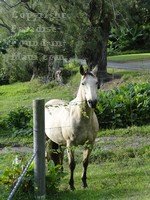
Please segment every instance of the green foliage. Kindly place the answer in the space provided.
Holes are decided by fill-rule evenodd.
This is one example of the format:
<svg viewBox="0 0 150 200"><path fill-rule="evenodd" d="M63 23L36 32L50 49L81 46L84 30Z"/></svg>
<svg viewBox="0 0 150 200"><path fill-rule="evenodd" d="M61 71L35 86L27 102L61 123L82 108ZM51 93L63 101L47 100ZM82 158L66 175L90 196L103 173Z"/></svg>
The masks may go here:
<svg viewBox="0 0 150 200"><path fill-rule="evenodd" d="M12 161L12 166L7 167L3 170L0 173L0 187L4 185L7 190L9 190L14 187L19 177L23 171L24 167L25 160L23 156L16 155L16 156L13 162ZM15 193L14 199L20 200L26 198L33 199L34 197L34 167L33 162L29 167L25 176L23 179L21 184L16 194ZM46 194L49 195L57 191L60 183L61 178L65 175L64 174L60 172L60 166L55 167L53 163L51 162L49 162L47 166L46 177Z"/></svg>
<svg viewBox="0 0 150 200"><path fill-rule="evenodd" d="M135 26L129 29L128 29L125 27L120 27L119 29L113 28L112 28L110 36L110 39L108 45L109 46L108 51L109 55L113 55L117 52L120 52L130 50L145 49L149 49L148 43L149 44L148 40L149 30L149 25L145 26L141 26L135 25ZM142 44L144 43L145 45Z"/></svg>
<svg viewBox="0 0 150 200"><path fill-rule="evenodd" d="M113 56L116 52L120 52L128 50L149 50L150 46L150 39L149 35L150 35L149 15L150 9L148 1L139 0L135 0L131 1L126 0L122 2L121 2L119 7L117 7L116 3L114 8L117 14L117 9L118 11L118 16L116 16L116 20L114 24L112 24L112 26L109 38L110 40L108 46L108 53Z"/></svg>
<svg viewBox="0 0 150 200"><path fill-rule="evenodd" d="M0 62L1 60L0 69L0 85L2 85L20 81L21 82L29 81L31 79L32 71L32 62L30 61L30 57L26 56L27 52L30 56L31 55L34 53L30 50L26 50L28 49L21 47L19 48L14 50L13 48L9 48L8 52L10 53L0 55Z"/></svg>
<svg viewBox="0 0 150 200"><path fill-rule="evenodd" d="M47 163L46 181L46 191L47 195L49 195L53 192L56 192L57 191L60 184L61 179L63 178L65 174L61 172L61 167L63 167L59 165L55 166L52 161L51 161Z"/></svg>
<svg viewBox="0 0 150 200"><path fill-rule="evenodd" d="M1 126L0 130L3 129L7 130L8 132L12 131L14 136L22 134L24 135L27 134L27 135L32 133L32 114L31 110L25 107L18 107L18 108L9 112L7 116L0 120L0 124Z"/></svg>
<svg viewBox="0 0 150 200"><path fill-rule="evenodd" d="M9 77L9 82L10 84L15 82L19 82L17 81L22 82L29 81L31 77L31 75L28 71L27 66L23 67L19 64L21 63L16 63L13 67L12 71L8 74L10 74Z"/></svg>
<svg viewBox="0 0 150 200"><path fill-rule="evenodd" d="M67 64L66 63L62 71L63 82L66 83L67 83L70 78L74 75L77 74L78 70L79 72L79 66L78 62L74 61L71 62Z"/></svg>
<svg viewBox="0 0 150 200"><path fill-rule="evenodd" d="M26 28L28 29L20 30L19 32L12 36L6 38L1 41L0 42L0 53L1 51L4 55L5 54L7 53L7 49L11 46L16 47L14 48L18 48L22 41L28 39L29 37L30 39L33 34L33 30L30 28Z"/></svg>
<svg viewBox="0 0 150 200"><path fill-rule="evenodd" d="M99 123L101 128L120 128L127 127L133 125L141 126L142 125L149 124L150 122L150 114L149 116L150 110L150 84L148 83L145 83L141 84L128 84L127 86L123 86L119 88L114 89L110 91L101 91L99 95L99 102L97 106L97 110L96 112L98 117Z"/></svg>

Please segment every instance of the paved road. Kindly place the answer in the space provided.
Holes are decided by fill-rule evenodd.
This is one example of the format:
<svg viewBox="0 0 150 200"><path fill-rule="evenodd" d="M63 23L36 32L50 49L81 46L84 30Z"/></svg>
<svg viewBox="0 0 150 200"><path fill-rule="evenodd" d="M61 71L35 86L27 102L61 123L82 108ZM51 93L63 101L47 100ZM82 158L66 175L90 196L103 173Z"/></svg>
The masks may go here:
<svg viewBox="0 0 150 200"><path fill-rule="evenodd" d="M108 62L107 66L111 68L125 69L130 70L128 69L133 70L141 70L146 69L150 70L150 60L145 60L136 62L135 61L131 62L126 62L122 63L116 62Z"/></svg>

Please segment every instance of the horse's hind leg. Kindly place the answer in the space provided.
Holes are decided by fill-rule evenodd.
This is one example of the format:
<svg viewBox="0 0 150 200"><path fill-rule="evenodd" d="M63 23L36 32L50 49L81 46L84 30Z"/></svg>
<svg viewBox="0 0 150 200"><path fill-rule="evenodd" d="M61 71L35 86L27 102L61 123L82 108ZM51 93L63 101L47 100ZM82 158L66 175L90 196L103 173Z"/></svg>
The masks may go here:
<svg viewBox="0 0 150 200"><path fill-rule="evenodd" d="M60 165L61 164L60 161L60 156L59 145L56 143L52 141L51 142L51 158L53 161L55 165L56 167L56 165Z"/></svg>
<svg viewBox="0 0 150 200"><path fill-rule="evenodd" d="M48 160L52 159L56 167L57 164L58 165L63 165L63 152L60 146L56 143L50 140L47 142L47 160L50 161Z"/></svg>
<svg viewBox="0 0 150 200"><path fill-rule="evenodd" d="M84 149L83 154L83 168L82 179L82 183L84 188L88 187L87 182L87 169L89 161L89 158L92 148L88 147Z"/></svg>

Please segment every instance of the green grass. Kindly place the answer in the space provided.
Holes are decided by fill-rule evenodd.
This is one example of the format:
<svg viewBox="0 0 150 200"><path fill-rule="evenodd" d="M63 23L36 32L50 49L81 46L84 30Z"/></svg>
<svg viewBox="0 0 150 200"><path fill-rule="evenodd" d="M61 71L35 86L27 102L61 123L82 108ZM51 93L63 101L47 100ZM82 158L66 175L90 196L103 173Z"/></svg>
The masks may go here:
<svg viewBox="0 0 150 200"><path fill-rule="evenodd" d="M74 91L74 88L69 86L70 85L62 86L55 85L52 88L51 84L44 84L44 85L35 80L34 82L17 83L9 85L0 86L0 105L1 105L0 109L0 113L4 115L18 107L22 106L31 107L32 107L32 101L37 98L44 98L46 102L47 101L51 99L58 98L59 98L67 100L71 100L73 96L72 92Z"/></svg>
<svg viewBox="0 0 150 200"><path fill-rule="evenodd" d="M116 129L112 130L114 129L103 130L99 131L98 135L99 137L104 136L126 136L139 135L141 136L150 135L150 125L146 125L148 126L139 126L141 127L134 126L122 129Z"/></svg>
<svg viewBox="0 0 150 200"><path fill-rule="evenodd" d="M103 162L97 163L97 164L93 162L89 164L88 171L88 188L84 190L81 186L81 181L82 165L80 161L78 160L78 156L76 156L77 164L74 175L76 191L69 191L68 186L69 174L68 165L65 160L64 166L65 177L61 180L60 185L58 191L54 193L54 192L49 194L46 199L49 200L53 199L60 200L71 200L69 199L77 200L81 199L86 200L112 199L117 200L127 199L148 200L150 197L150 171L149 167L150 165L150 158L145 154L136 154L135 158L128 156L112 161L109 159ZM5 154L1 155L0 171L5 169L6 166L12 167L12 162L15 157L15 153L8 152ZM4 186L0 184L1 200L7 199L11 189ZM33 200L33 193L29 195L27 192L22 196L19 192L17 192L14 199L19 200L24 199Z"/></svg>
<svg viewBox="0 0 150 200"><path fill-rule="evenodd" d="M130 83L139 83L150 82L150 70L146 69L148 70L139 70L141 71L137 70L138 71L134 70L128 70L120 69L108 68L108 71L109 73L114 75L114 77L114 81L116 80L116 82L119 80L122 85L124 85ZM110 89L113 88L113 84L110 84ZM115 79L115 77L119 77L117 78L119 79Z"/></svg>
<svg viewBox="0 0 150 200"><path fill-rule="evenodd" d="M108 162L98 165L90 165L88 171L88 178L89 188L85 190L81 188L81 182L80 178L81 174L81 166L78 165L76 170L75 177L75 181L76 189L73 193L67 189L68 187L67 183L69 178L67 175L64 179L60 187L60 192L57 194L55 196L55 199L61 200L65 199L66 200L72 199L76 200L80 199L84 200L88 200L111 199L117 199L115 200L124 199L138 199L145 200L150 198L149 188L149 162L143 160L143 164L138 162L140 161L131 159L126 162L118 162L114 163ZM54 198L54 195L52 198L46 198L50 199Z"/></svg>
<svg viewBox="0 0 150 200"><path fill-rule="evenodd" d="M108 61L119 62L126 62L135 61L150 60L150 53L142 53L140 54L130 54L124 55L110 56L108 57Z"/></svg>
<svg viewBox="0 0 150 200"><path fill-rule="evenodd" d="M25 135L27 136L21 135L22 136L17 135L15 138L13 135L9 134L3 135L3 133L0 137L0 147L4 147L4 146L8 147L15 146L25 146L32 147L33 145L33 136L29 136Z"/></svg>

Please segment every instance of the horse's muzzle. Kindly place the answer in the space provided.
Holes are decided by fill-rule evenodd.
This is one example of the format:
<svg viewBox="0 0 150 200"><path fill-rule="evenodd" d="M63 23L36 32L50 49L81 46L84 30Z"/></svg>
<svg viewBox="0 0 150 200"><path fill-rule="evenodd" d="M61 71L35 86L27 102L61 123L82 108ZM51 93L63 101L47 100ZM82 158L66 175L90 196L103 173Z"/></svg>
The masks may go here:
<svg viewBox="0 0 150 200"><path fill-rule="evenodd" d="M94 108L96 108L97 100L88 100L88 103L89 107Z"/></svg>

